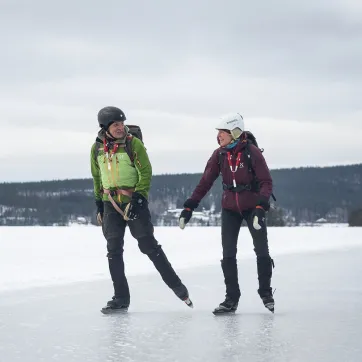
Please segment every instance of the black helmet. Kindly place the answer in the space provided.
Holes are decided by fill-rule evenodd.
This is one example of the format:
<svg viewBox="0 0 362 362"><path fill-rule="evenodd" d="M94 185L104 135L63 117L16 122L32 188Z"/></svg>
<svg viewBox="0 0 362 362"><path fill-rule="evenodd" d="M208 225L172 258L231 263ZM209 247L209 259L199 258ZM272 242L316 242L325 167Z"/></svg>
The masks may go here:
<svg viewBox="0 0 362 362"><path fill-rule="evenodd" d="M100 127L105 129L107 130L109 126L113 123L117 121L125 121L126 117L122 110L116 107L110 106L109 106L102 108L98 113L98 120Z"/></svg>

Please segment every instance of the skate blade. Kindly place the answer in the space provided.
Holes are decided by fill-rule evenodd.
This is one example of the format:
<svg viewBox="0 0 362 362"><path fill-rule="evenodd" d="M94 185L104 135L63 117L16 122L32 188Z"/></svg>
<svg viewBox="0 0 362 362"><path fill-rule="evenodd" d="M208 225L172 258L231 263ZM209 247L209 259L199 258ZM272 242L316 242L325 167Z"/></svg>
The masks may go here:
<svg viewBox="0 0 362 362"><path fill-rule="evenodd" d="M274 313L274 303L268 303L270 304L266 304L265 306L270 312Z"/></svg>
<svg viewBox="0 0 362 362"><path fill-rule="evenodd" d="M192 301L188 298L184 300L185 303L188 307L193 308L194 307Z"/></svg>
<svg viewBox="0 0 362 362"><path fill-rule="evenodd" d="M115 309L109 308L102 308L101 311L101 313L106 314L119 314L126 313L128 310L128 308L119 308Z"/></svg>

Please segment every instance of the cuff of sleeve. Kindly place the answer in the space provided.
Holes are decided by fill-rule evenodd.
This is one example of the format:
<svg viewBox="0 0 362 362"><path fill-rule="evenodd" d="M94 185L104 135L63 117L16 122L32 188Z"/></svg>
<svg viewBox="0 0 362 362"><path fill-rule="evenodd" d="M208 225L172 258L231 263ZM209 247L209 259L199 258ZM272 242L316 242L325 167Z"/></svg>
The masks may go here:
<svg viewBox="0 0 362 362"><path fill-rule="evenodd" d="M183 206L185 207L183 208L188 208L192 210L196 209L199 205L200 204L196 201L190 198L186 200Z"/></svg>

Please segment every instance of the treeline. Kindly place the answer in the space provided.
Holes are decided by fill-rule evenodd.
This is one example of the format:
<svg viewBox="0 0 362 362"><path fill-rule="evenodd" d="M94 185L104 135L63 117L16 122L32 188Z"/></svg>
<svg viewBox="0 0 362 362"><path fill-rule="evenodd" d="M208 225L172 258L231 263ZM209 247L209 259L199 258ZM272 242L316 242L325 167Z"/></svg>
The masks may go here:
<svg viewBox="0 0 362 362"><path fill-rule="evenodd" d="M314 167L271 170L274 183L274 193L277 198L277 222L282 217L290 223L297 224L305 222L313 222L321 218L325 219L330 222L347 222L352 212L362 208L362 164L357 165L328 167L322 168ZM65 180L18 183L0 183L0 225L67 225L81 216L88 222L95 223L95 206L93 196L93 185L91 179ZM150 209L156 226L167 209L182 208L183 203L190 195L200 179L202 174L183 174L169 175L154 175L150 195ZM222 195L221 180L219 178L201 203L199 209L213 209L215 213L220 212Z"/></svg>

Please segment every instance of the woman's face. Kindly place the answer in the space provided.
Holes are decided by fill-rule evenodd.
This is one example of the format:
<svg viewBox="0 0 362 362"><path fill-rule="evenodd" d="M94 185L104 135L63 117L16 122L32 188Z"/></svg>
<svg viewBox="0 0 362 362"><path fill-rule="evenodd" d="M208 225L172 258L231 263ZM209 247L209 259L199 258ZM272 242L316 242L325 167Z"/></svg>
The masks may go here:
<svg viewBox="0 0 362 362"><path fill-rule="evenodd" d="M217 136L221 147L224 147L231 143L233 140L231 134L223 130L219 130L218 132L218 136Z"/></svg>

